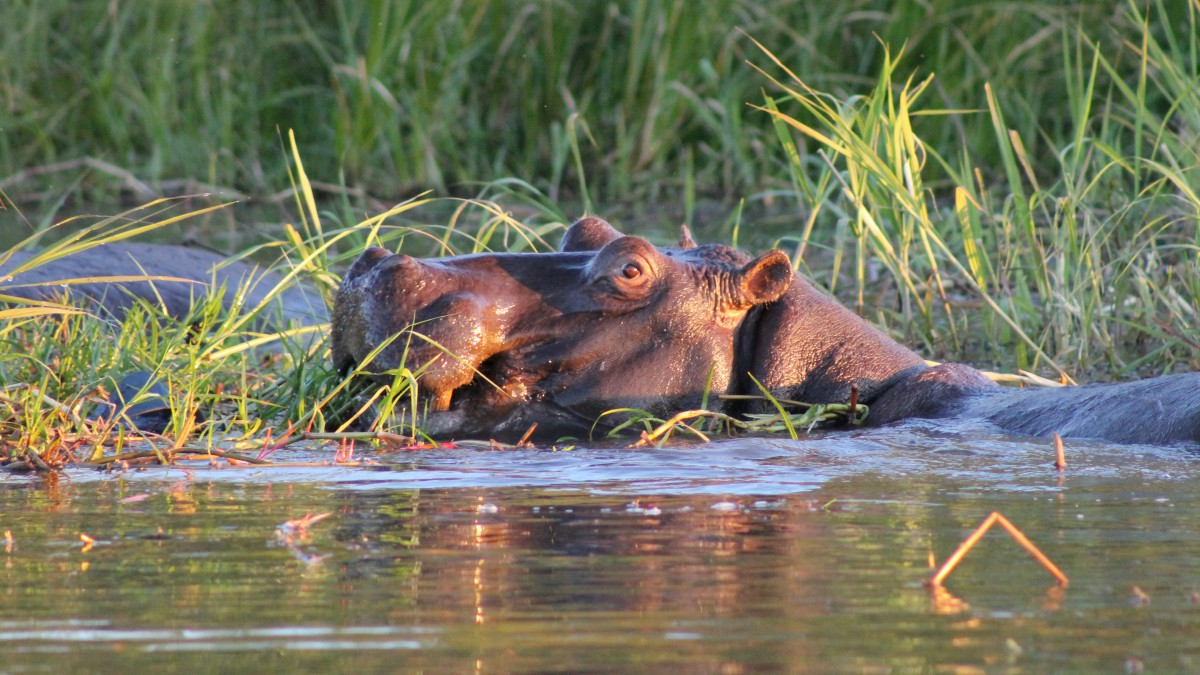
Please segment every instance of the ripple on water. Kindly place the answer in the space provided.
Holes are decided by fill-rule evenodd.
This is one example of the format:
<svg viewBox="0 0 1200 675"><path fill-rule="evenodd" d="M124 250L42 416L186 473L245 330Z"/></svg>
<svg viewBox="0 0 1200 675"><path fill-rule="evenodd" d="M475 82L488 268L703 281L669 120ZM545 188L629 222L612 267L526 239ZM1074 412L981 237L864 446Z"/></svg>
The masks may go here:
<svg viewBox="0 0 1200 675"><path fill-rule="evenodd" d="M307 482L365 489L500 487L528 486L593 489L608 492L649 490L680 493L783 494L810 491L834 479L865 475L947 480L1006 490L1054 490L1045 478L1053 475L1053 446L1049 440L1006 436L979 422L919 420L888 427L816 433L799 439L742 437L656 448L633 449L611 444L579 445L568 451L544 449L495 450L455 449L372 455L359 453L370 465L353 468L335 465L259 467L212 469L207 465L147 468L120 473L120 480L151 481L181 478L252 484ZM1193 480L1200 472L1195 448L1115 445L1086 441L1067 441L1069 476L1099 480ZM272 456L282 462L326 462L333 452L282 450ZM73 481L109 481L118 475L80 469L68 472ZM36 480L30 477L2 476L0 483Z"/></svg>

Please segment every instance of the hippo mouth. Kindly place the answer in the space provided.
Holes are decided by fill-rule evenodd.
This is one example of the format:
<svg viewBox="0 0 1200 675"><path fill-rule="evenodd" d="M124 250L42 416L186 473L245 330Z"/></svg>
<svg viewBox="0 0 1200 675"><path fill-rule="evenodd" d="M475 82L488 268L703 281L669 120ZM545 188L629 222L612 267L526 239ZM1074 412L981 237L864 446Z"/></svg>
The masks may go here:
<svg viewBox="0 0 1200 675"><path fill-rule="evenodd" d="M464 384L455 387L430 391L430 397L435 411L445 411L469 405L474 406L500 407L510 400L515 404L528 400L530 388L539 378L532 377L532 372L518 370L504 365L511 360L507 353L497 353L472 366L473 376Z"/></svg>
<svg viewBox="0 0 1200 675"><path fill-rule="evenodd" d="M569 386L565 381L560 381L554 368L545 361L536 361L528 357L533 347L505 351L489 356L473 368L474 376L467 382L451 389L426 390L420 394L428 403L423 427L430 436L438 437L487 435L500 440L522 441L535 435L541 439L558 439L564 437L590 437L595 431L608 429L606 425L597 425L596 417L576 410L565 404L556 394Z"/></svg>

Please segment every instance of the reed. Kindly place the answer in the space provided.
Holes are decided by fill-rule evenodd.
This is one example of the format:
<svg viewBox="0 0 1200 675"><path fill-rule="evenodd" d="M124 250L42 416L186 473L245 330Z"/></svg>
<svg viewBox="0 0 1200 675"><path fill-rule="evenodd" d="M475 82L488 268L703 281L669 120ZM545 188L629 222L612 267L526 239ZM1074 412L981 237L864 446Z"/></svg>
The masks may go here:
<svg viewBox="0 0 1200 675"><path fill-rule="evenodd" d="M901 56L886 49L878 81L859 96L844 97L818 88L763 46L760 64L776 89L759 108L772 117L785 146L808 143L808 154L791 154L795 201L813 217L800 236L784 239L800 252L816 245L851 263L853 303L861 312L894 306L875 315L930 356L1005 363L1007 369L1048 370L1071 376L1151 374L1195 366L1196 279L1200 277L1200 159L1195 146L1195 47L1197 6L1189 15L1190 42L1162 36L1168 13L1158 4L1145 14L1133 3L1125 12L1141 28L1130 40L1140 56L1136 69L1126 72L1080 29L1061 31L1070 119L1060 140L1039 129L1041 150L1012 120L1011 109L992 86L986 84L980 110L955 110L927 104L938 76L914 77L900 71ZM933 120L973 118L990 126L1000 161L995 169L978 161L969 142L947 154L921 132ZM838 265L799 263L836 293L843 273ZM883 285L869 278L874 270L883 270L892 282Z"/></svg>

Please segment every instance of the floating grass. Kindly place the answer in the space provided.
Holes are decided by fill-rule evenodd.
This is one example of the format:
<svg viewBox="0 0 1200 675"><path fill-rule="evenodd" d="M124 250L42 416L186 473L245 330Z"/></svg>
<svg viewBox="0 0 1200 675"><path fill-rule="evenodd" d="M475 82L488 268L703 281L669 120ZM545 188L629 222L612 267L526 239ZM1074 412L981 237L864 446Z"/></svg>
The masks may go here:
<svg viewBox="0 0 1200 675"><path fill-rule="evenodd" d="M597 422L609 416L617 416L625 418L609 431L608 438L617 438L639 426L643 427L639 439L629 447L663 446L677 431L691 436L702 442L709 442L714 434L787 435L796 440L801 432L810 433L819 426L838 426L863 424L869 413L868 407L860 404L812 404L776 398L765 395L719 395L718 399L728 401L753 401L768 402L777 407L777 413L748 414L742 417L734 417L722 412L704 409L681 411L666 419L659 418L645 411L627 408L606 411Z"/></svg>

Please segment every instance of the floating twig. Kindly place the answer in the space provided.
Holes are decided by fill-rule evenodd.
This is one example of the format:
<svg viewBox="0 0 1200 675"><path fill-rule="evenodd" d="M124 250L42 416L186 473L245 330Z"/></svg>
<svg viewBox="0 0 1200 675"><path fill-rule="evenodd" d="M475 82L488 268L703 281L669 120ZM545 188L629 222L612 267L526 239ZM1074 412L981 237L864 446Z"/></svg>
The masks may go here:
<svg viewBox="0 0 1200 675"><path fill-rule="evenodd" d="M332 511L323 513L315 514L310 513L299 518L287 520L277 527L277 532L281 538L285 538L290 539L296 537L302 538L307 536L308 532L308 527L332 515Z"/></svg>
<svg viewBox="0 0 1200 675"><path fill-rule="evenodd" d="M194 448L185 446L170 450L170 455L195 455L197 459L221 458L262 465L272 463L266 460L227 451L217 448ZM100 458L87 463L98 466L124 461L154 458L167 464L161 450L156 449L147 451L141 451Z"/></svg>
<svg viewBox="0 0 1200 675"><path fill-rule="evenodd" d="M306 432L295 435L288 439L286 444L290 445L299 442L310 440L343 441L375 441L403 446L410 446L417 442L415 438L382 431L368 431L366 432ZM438 444L434 443L433 447L438 448Z"/></svg>
<svg viewBox="0 0 1200 675"><path fill-rule="evenodd" d="M301 561L309 565L321 564L328 556L307 552L301 549L300 544L310 539L308 527L330 516L331 512L316 514L307 514L302 517L286 521L276 528L276 539L290 552Z"/></svg>
<svg viewBox="0 0 1200 675"><path fill-rule="evenodd" d="M239 450L246 451L259 450L259 458L263 459L280 448L307 441L332 441L339 442L372 441L394 445L401 449L437 449L447 446L436 442L428 443L419 443L415 438L382 431L348 432L317 432L307 431L295 434L295 428L289 425L288 430L278 440L272 440L269 431L262 441L239 442L234 446Z"/></svg>
<svg viewBox="0 0 1200 675"><path fill-rule="evenodd" d="M269 467L273 469L278 468L311 468L337 466L340 467L359 467L376 465L377 463L369 461L352 460L350 461L339 461L335 458L334 460L318 461L296 461L292 462L282 461L269 462Z"/></svg>
<svg viewBox="0 0 1200 675"><path fill-rule="evenodd" d="M519 447L528 447L527 443L529 439L537 428L538 424L534 422L516 444Z"/></svg>
<svg viewBox="0 0 1200 675"><path fill-rule="evenodd" d="M11 462L0 464L0 470L16 473L27 473L31 472L42 473L52 473L56 469L44 461L38 452L30 450Z"/></svg>
<svg viewBox="0 0 1200 675"><path fill-rule="evenodd" d="M994 524L999 523L1011 536L1049 571L1057 579L1060 586L1066 587L1069 579L1015 526L998 512L992 512L983 522L942 565L931 579L930 584L935 587L940 586L942 582L953 570L961 560Z"/></svg>

